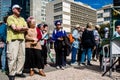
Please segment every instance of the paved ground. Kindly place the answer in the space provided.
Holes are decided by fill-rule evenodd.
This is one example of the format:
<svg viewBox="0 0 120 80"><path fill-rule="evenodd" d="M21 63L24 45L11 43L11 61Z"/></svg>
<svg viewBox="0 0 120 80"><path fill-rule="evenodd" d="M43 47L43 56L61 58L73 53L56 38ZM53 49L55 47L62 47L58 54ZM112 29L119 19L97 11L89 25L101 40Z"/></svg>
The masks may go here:
<svg viewBox="0 0 120 80"><path fill-rule="evenodd" d="M27 75L26 73L27 77L23 79L21 78L16 78L16 80L120 80L120 72L113 72L112 74L112 78L108 77L108 73L109 74L108 72L104 77L101 76L103 72L100 70L97 62L91 62L95 65L91 66L76 66L78 65L74 66L69 66L69 64L65 70L57 70L53 67L47 67L45 68L46 72L45 70L47 76L45 77L40 76L37 74L35 74L35 75L31 77L31 75L30 77L28 73Z"/></svg>
<svg viewBox="0 0 120 80"><path fill-rule="evenodd" d="M37 73L33 76L31 76L33 77L29 76L29 73L25 73L25 75L28 77L24 78L18 78L17 76L15 80L120 80L120 71L118 72L113 72L112 74L112 78L111 78L107 75L110 73L108 73L103 77L101 76L103 72L100 70L99 66L99 62L96 62L92 61L93 66L77 66L79 65L70 66L68 63L66 69L64 70L60 70L62 69L57 70L54 65L49 66L45 67L45 69L46 77L43 77L37 74ZM0 72L0 80L8 80L8 77L4 74ZM69 56L68 59L70 58ZM37 69L35 70L37 71Z"/></svg>

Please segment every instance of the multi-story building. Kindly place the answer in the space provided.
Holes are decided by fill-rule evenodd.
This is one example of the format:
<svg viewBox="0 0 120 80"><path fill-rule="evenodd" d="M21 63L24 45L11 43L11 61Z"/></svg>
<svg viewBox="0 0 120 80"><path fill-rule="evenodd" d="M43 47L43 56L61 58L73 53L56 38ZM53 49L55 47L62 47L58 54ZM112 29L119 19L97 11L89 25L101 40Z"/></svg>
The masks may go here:
<svg viewBox="0 0 120 80"><path fill-rule="evenodd" d="M22 8L21 12L21 16L25 18L25 19L29 17L30 15L30 0L11 0L11 9L13 5L16 4L20 5Z"/></svg>
<svg viewBox="0 0 120 80"><path fill-rule="evenodd" d="M53 1L51 0L30 0L30 15L34 16L38 24L39 23L47 21L46 20L46 5L49 1Z"/></svg>
<svg viewBox="0 0 120 80"><path fill-rule="evenodd" d="M21 16L25 18L25 19L29 17L30 16L36 17L35 18L37 23L45 22L46 18L46 4L50 1L54 1L52 0L0 0L0 16L1 18L0 19L4 17L2 16L6 14L4 13L7 13L8 10L11 14L11 7L15 4L17 4L21 6L22 7Z"/></svg>
<svg viewBox="0 0 120 80"><path fill-rule="evenodd" d="M77 24L80 24L80 26L87 26L85 25L89 22L92 22L95 26L96 22L96 10L86 4L84 4L80 2L71 2L71 25L72 27Z"/></svg>
<svg viewBox="0 0 120 80"><path fill-rule="evenodd" d="M93 22L92 23L96 24L96 10L87 5L80 2L75 2L72 0L57 0L53 1L47 4L46 11L46 18L47 16L46 20L47 24L51 27L49 28L51 34L54 28L54 22L57 20L61 20L62 22L63 30L64 28L67 32L71 32L71 29L77 24L79 24L81 26L87 26L85 25L89 22Z"/></svg>
<svg viewBox="0 0 120 80"><path fill-rule="evenodd" d="M10 11L11 4L11 0L0 0L0 21L3 21L3 17L7 16L9 11Z"/></svg>
<svg viewBox="0 0 120 80"><path fill-rule="evenodd" d="M111 13L112 15L111 10L111 8L114 6L111 4L107 5L106 5L101 8L102 9L97 10L97 24L101 25L99 24L105 24L110 23L112 17Z"/></svg>

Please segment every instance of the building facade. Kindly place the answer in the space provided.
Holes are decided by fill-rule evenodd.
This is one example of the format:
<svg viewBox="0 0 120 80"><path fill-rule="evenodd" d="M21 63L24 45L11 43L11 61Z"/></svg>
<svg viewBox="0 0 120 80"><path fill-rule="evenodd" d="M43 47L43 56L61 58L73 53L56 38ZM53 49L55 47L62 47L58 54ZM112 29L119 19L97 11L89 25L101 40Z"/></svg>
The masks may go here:
<svg viewBox="0 0 120 80"><path fill-rule="evenodd" d="M38 24L39 23L44 23L46 20L46 4L49 2L54 0L30 0L30 15L35 17L35 18Z"/></svg>
<svg viewBox="0 0 120 80"><path fill-rule="evenodd" d="M9 11L9 15L13 13L12 12L11 9L14 4L17 4L21 6L22 7L21 16L25 18L26 19L30 16L36 17L35 18L37 23L45 22L46 20L46 4L51 1L54 1L52 0L0 0L0 19L2 19L4 15L6 15Z"/></svg>
<svg viewBox="0 0 120 80"><path fill-rule="evenodd" d="M55 28L54 26L54 22L57 20L61 20L62 22L63 29L67 31L67 32L71 32L72 28L77 24L79 24L81 26L87 26L85 25L89 22L93 22L91 23L96 24L96 10L87 5L84 4L80 2L75 2L72 0L57 0L53 1L47 4L46 11L46 18L47 16L46 20L47 24L51 27L49 28L51 34L54 28Z"/></svg>
<svg viewBox="0 0 120 80"><path fill-rule="evenodd" d="M111 4L107 5L106 5L101 8L102 9L97 10L97 23L98 25L103 24L105 24L110 23L110 22L112 18L112 14L111 16L112 12L111 14L111 8L114 6Z"/></svg>
<svg viewBox="0 0 120 80"><path fill-rule="evenodd" d="M96 15L96 10L87 5L80 2L71 2L71 25L73 28L76 24L80 24L78 25L85 27L88 22L92 22L95 26L96 22L96 18L97 20Z"/></svg>
<svg viewBox="0 0 120 80"><path fill-rule="evenodd" d="M21 12L21 16L25 18L26 20L30 15L30 0L11 0L11 9L13 5L17 4L21 6L22 8Z"/></svg>
<svg viewBox="0 0 120 80"><path fill-rule="evenodd" d="M0 0L0 21L3 21L3 17L7 16L9 11L10 11L11 4L11 0Z"/></svg>

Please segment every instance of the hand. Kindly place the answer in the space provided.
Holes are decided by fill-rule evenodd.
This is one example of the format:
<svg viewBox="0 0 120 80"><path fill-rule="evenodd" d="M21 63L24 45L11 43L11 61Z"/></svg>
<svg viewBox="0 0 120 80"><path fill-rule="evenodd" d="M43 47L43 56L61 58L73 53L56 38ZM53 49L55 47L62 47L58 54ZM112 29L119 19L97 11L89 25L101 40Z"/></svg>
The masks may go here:
<svg viewBox="0 0 120 80"><path fill-rule="evenodd" d="M13 30L20 32L21 31L21 27L17 27Z"/></svg>
<svg viewBox="0 0 120 80"><path fill-rule="evenodd" d="M93 49L94 51L96 48L96 46L94 46Z"/></svg>
<svg viewBox="0 0 120 80"><path fill-rule="evenodd" d="M37 45L37 42L35 41L31 43L31 46L34 47Z"/></svg>
<svg viewBox="0 0 120 80"><path fill-rule="evenodd" d="M29 29L27 27L23 27L22 26L21 31L27 31Z"/></svg>
<svg viewBox="0 0 120 80"><path fill-rule="evenodd" d="M28 30L28 28L26 27L17 27L16 26L15 31L22 32L24 32Z"/></svg>
<svg viewBox="0 0 120 80"><path fill-rule="evenodd" d="M37 44L37 41L35 41L30 44L35 45Z"/></svg>
<svg viewBox="0 0 120 80"><path fill-rule="evenodd" d="M37 42L39 40L37 38L33 38L33 40Z"/></svg>
<svg viewBox="0 0 120 80"><path fill-rule="evenodd" d="M58 38L58 40L63 40L63 38Z"/></svg>

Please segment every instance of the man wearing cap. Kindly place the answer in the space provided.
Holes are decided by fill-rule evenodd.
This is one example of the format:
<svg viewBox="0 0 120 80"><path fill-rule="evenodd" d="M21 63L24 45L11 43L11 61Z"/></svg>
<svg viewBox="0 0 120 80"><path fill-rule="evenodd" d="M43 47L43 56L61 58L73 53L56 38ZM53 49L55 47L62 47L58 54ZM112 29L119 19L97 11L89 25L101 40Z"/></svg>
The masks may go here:
<svg viewBox="0 0 120 80"><path fill-rule="evenodd" d="M13 14L8 17L7 22L8 27L7 30L7 54L8 60L9 76L9 80L15 80L15 76L24 77L25 77L22 72L25 59L25 46L24 33L27 29L28 30L27 24L26 23L24 19L24 18L21 17L20 14L22 8L18 5L13 5L12 10Z"/></svg>
<svg viewBox="0 0 120 80"><path fill-rule="evenodd" d="M74 42L72 44L72 52L71 61L71 65L76 65L77 64L76 59L76 55L78 51L79 45L80 33L79 35L80 25L78 23L75 27L75 28L72 33L73 39L74 37Z"/></svg>

